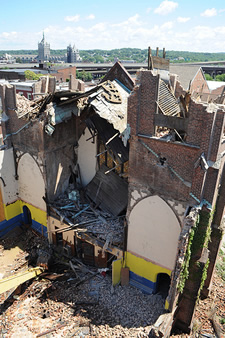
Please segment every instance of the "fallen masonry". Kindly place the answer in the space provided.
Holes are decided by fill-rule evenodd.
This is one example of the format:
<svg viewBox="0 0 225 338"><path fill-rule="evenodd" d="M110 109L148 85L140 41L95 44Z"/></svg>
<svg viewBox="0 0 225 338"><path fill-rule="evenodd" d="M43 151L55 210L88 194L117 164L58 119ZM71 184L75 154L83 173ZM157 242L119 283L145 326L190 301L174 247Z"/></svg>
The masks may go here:
<svg viewBox="0 0 225 338"><path fill-rule="evenodd" d="M48 270L35 280L29 281L18 290L10 295L5 299L5 295L1 295L1 333L3 337L12 337L20 335L28 337L39 337L46 334L50 337L54 335L67 337L87 335L107 337L116 336L135 337L140 336L144 337L148 336L152 326L160 314L164 313L164 299L160 294L154 295L147 295L132 286L112 286L110 272L87 266L77 259L64 256L57 247L52 246L52 260ZM8 266L4 266L4 271L7 271L9 275L20 269L26 262L30 267L30 263L35 264L41 250L49 250L49 246L46 240L35 234L32 229L26 229L19 233L16 238L11 236L1 240L1 257L4 258L4 252L11 249L17 245L23 247L17 255L15 260L11 262Z"/></svg>

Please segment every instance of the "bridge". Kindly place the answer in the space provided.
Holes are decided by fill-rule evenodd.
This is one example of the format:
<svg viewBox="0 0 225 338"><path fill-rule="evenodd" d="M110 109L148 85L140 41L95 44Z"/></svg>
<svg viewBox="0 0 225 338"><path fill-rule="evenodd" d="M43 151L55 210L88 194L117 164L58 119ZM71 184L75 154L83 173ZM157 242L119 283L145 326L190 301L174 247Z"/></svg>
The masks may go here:
<svg viewBox="0 0 225 338"><path fill-rule="evenodd" d="M225 61L217 61L213 62L209 62L185 63L176 63L172 64L180 67L185 66L185 67L192 66L198 66L202 68L204 72L205 73L211 75L213 78L217 75L224 74L225 72ZM93 64L77 63L75 65L78 71L80 71L84 70L91 73L94 79L97 79L105 75L113 65L112 63L98 64ZM125 68L129 73L131 75L135 75L137 71L141 68L143 68L147 69L148 66L147 63L122 63Z"/></svg>
<svg viewBox="0 0 225 338"><path fill-rule="evenodd" d="M75 66L78 71L82 71L83 70L91 73L94 79L97 79L105 75L112 67L114 63L98 63L100 64L92 63L84 63L76 62L78 63L69 64L65 63L55 68L57 69L64 68L72 66ZM185 63L169 63L180 67L197 66L202 67L203 71L213 77L219 74L225 74L225 61L205 62ZM147 69L148 66L147 63L142 63L122 62L122 64L129 73L131 75L135 75L137 71L141 68ZM31 69L34 67L38 68L40 64L8 64L6 65L0 65L0 69L6 67L10 69L12 68L17 69L23 68L24 69Z"/></svg>

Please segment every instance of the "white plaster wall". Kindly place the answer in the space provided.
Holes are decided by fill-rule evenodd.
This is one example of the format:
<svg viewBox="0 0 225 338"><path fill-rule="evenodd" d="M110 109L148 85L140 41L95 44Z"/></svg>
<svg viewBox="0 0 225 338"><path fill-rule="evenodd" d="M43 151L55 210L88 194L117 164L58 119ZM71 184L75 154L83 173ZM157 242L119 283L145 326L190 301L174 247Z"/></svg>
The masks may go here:
<svg viewBox="0 0 225 338"><path fill-rule="evenodd" d="M19 187L19 198L24 201L42 210L46 211L46 205L42 197L45 196L45 186L42 174L37 164L33 158L27 153L20 158L18 165Z"/></svg>
<svg viewBox="0 0 225 338"><path fill-rule="evenodd" d="M95 139L95 143L92 143L92 140L86 141L87 139L91 137L91 135L87 127L84 134L80 137L78 144L79 142L78 153L78 163L80 167L81 176L82 180L83 186L85 186L92 180L96 173L96 165L97 161L96 157L97 151L97 143Z"/></svg>
<svg viewBox="0 0 225 338"><path fill-rule="evenodd" d="M128 236L127 250L149 260L156 264L171 270L174 268L177 251L179 234L180 234L180 225L172 209L168 206L166 202L158 196L152 196L143 199L133 208L129 217Z"/></svg>
<svg viewBox="0 0 225 338"><path fill-rule="evenodd" d="M0 177L2 177L5 183L5 187L2 181L1 183L2 191L3 202L4 204L8 204L13 202L18 199L18 182L15 178L15 164L13 150L12 148L4 150L0 150Z"/></svg>

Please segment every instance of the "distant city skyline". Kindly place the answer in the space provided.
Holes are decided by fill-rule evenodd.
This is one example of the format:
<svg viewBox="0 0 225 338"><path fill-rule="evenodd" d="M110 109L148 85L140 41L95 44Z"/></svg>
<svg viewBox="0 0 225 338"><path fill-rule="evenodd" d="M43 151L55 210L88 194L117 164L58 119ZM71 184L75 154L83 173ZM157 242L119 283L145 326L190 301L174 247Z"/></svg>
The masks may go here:
<svg viewBox="0 0 225 338"><path fill-rule="evenodd" d="M93 1L88 0L79 3L69 0L65 3L57 0L41 1L35 3L22 0L18 2L2 2L0 14L0 50L37 49L37 44L41 41L44 31L46 41L51 44L51 49L65 49L69 44L74 45L80 50L95 49L110 49L131 47L145 49L150 46L154 49L158 46L161 50L164 46L168 50L174 50L200 52L225 52L225 4L223 0L187 1L182 0L174 1L165 0L161 1L146 0L138 1L130 0L106 2L97 0Z"/></svg>

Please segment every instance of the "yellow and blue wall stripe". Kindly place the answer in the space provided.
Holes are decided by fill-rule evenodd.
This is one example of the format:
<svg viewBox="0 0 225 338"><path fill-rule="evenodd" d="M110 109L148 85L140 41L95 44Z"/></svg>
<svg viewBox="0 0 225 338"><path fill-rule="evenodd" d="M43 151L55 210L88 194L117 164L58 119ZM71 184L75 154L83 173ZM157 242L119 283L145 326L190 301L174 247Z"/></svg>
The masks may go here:
<svg viewBox="0 0 225 338"><path fill-rule="evenodd" d="M1 237L8 233L9 231L25 222L25 219L26 215L25 215L23 207L25 206L29 209L31 213L32 223L32 228L33 228L38 232L44 236L47 237L47 215L46 211L44 211L28 203L21 200L16 200L16 201L10 204L6 205L4 203L4 208L5 220L3 220L0 224L0 237Z"/></svg>
<svg viewBox="0 0 225 338"><path fill-rule="evenodd" d="M167 274L170 278L171 274L171 271L158 265L151 262L143 258L137 256L132 253L128 252L126 252L125 261L126 267L128 267L130 271L129 276L130 284L140 289L144 292L148 294L150 294L156 292L157 282L157 278L158 274L163 273Z"/></svg>

